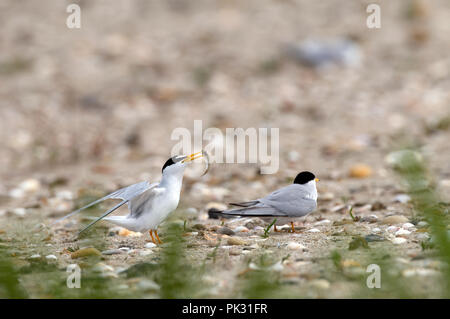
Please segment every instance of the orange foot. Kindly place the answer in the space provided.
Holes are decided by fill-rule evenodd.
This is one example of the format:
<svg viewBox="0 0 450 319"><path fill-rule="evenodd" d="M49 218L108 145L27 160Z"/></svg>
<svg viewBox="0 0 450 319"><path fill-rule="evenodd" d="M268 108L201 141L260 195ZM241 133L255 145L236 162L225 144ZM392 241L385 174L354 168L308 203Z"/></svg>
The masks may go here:
<svg viewBox="0 0 450 319"><path fill-rule="evenodd" d="M294 223L293 222L289 222L291 223L291 229L292 233L293 233L297 232L295 230Z"/></svg>
<svg viewBox="0 0 450 319"><path fill-rule="evenodd" d="M156 242L153 236L153 230L150 230L149 233L153 243L156 244Z"/></svg>
<svg viewBox="0 0 450 319"><path fill-rule="evenodd" d="M162 242L159 237L156 229L155 231L154 231L159 244L162 244Z"/></svg>

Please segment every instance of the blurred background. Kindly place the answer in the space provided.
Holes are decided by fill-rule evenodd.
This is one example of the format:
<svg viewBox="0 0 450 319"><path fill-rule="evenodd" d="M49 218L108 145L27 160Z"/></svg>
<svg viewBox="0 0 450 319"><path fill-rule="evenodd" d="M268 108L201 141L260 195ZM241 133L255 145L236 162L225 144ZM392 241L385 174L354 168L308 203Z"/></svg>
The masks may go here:
<svg viewBox="0 0 450 319"><path fill-rule="evenodd" d="M366 7L373 1L239 0L73 1L81 7L81 29L68 29L66 8L72 1L31 1L0 0L0 216L20 218L32 211L52 218L70 211L83 188L99 187L97 196L143 179L158 180L162 166L176 142L169 138L177 126L193 130L194 120L203 120L203 128L280 128L280 171L275 175L260 176L257 165L214 165L203 179L193 174L187 176L181 206L196 208L204 213L208 203L250 199L285 185L301 170L311 170L323 181L319 185L320 213L331 219L347 203L363 205L380 201L392 207L380 213L405 212L404 202L393 200L402 191L384 159L391 151L405 147L418 148L423 153L444 197L448 196L450 188L450 2L446 0L377 1L381 8L381 29L368 29Z"/></svg>

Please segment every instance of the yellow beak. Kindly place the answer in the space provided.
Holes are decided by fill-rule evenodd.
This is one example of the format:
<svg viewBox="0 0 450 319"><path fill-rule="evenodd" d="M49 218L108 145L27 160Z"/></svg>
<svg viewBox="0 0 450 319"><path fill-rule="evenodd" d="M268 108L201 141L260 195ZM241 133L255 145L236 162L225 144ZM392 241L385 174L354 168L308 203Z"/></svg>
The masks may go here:
<svg viewBox="0 0 450 319"><path fill-rule="evenodd" d="M182 163L192 161L199 158L203 157L203 153L201 150L200 152L194 153L188 156L183 160L182 159Z"/></svg>
<svg viewBox="0 0 450 319"><path fill-rule="evenodd" d="M319 178L315 178L315 181L318 182L319 180Z"/></svg>

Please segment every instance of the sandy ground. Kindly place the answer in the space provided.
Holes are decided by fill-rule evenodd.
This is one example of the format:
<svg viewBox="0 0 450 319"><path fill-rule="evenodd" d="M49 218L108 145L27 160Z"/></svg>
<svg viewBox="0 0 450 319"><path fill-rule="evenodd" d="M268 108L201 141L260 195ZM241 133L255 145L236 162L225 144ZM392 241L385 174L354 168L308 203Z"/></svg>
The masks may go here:
<svg viewBox="0 0 450 319"><path fill-rule="evenodd" d="M193 170L187 171L180 204L173 220L186 221L187 258L198 265L218 246L217 258L207 273L212 287L207 296L231 296L241 272L248 268L248 260L267 253L275 263L287 257L282 263L281 276L298 295L306 297L355 297L354 281L337 278L332 270L331 252L337 250L343 254L343 270L362 274L372 258L364 248L347 251L353 237L377 234L386 241L369 243L373 251L388 250L396 261L400 279L415 271L421 282L438 276L439 263L422 250L421 244L427 237L427 228L413 212L411 203L401 200L406 191L385 160L390 152L406 146L416 147L425 157L436 185L447 202L450 188L450 157L448 124L450 89L449 31L450 3L443 1L382 1L382 29L370 30L365 25L367 0L342 5L340 1L229 1L114 1L81 1L82 29L72 30L65 27L65 4L53 1L1 1L0 58L0 242L15 243L17 264L26 266L32 254L55 255L60 270L73 261L67 248L92 246L93 242L75 239L78 218L53 227L33 228L37 223L46 225L83 203L121 187L146 179L156 182L160 177L160 170L175 143L169 138L176 127L193 129L194 120L203 120L203 128L279 128L280 168L276 174L261 175L256 164L214 164L206 176L201 177ZM311 170L320 178L318 210L298 225L298 233L281 232L262 239L264 225L257 220L224 221L230 229L246 225L245 230L230 236L243 241L236 245L228 245L229 238L218 232L222 221L208 219L207 209L222 203L256 198L287 184L302 170ZM362 62L354 67L339 66L318 70L301 65L284 54L283 47L308 39L331 39L350 36L361 50ZM158 259L161 248L144 248L149 234L138 237L110 235L106 228L99 227L103 250L128 247L129 251L114 255L103 255L101 262L112 267L115 274L137 263ZM358 178L349 172L361 163L370 170ZM353 213L369 221L349 222L348 208L351 204ZM424 285L424 296L437 294L433 287ZM33 297L43 296L42 290L29 288ZM384 219L392 215L406 217L393 222ZM139 290L138 280L126 284ZM107 205L87 214L98 215ZM396 238L406 238L405 243L394 244ZM117 285L126 280L118 275Z"/></svg>

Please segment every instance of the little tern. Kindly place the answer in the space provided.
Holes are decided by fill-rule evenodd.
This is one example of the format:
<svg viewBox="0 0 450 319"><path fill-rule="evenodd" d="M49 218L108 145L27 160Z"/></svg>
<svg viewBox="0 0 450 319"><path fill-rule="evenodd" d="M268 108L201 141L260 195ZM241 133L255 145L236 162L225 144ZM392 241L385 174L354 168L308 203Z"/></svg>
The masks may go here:
<svg viewBox="0 0 450 319"><path fill-rule="evenodd" d="M175 156L168 159L165 163L162 169L162 180L158 183L151 183L147 181L140 182L118 190L87 205L57 220L54 223L61 221L83 210L108 199L121 199L122 201L107 211L84 228L78 233L80 234L102 219L130 230L138 232L144 232L148 231L153 242L156 243L153 233L160 244L161 242L157 232L158 227L168 216L172 212L177 208L179 202L184 172L187 163L207 155L205 152L199 152L186 156ZM127 216L107 216L125 204L128 204L129 212Z"/></svg>
<svg viewBox="0 0 450 319"><path fill-rule="evenodd" d="M250 201L237 203L230 203L230 205L241 207L242 208L222 211L221 214L228 215L251 217L260 217L265 220L276 218L277 220L273 230L277 232L276 225L287 221L290 222L293 232L295 232L293 219L305 216L312 212L316 209L318 195L317 193L316 182L320 180L312 173L307 171L303 171L298 174L292 184L277 190L262 198Z"/></svg>

